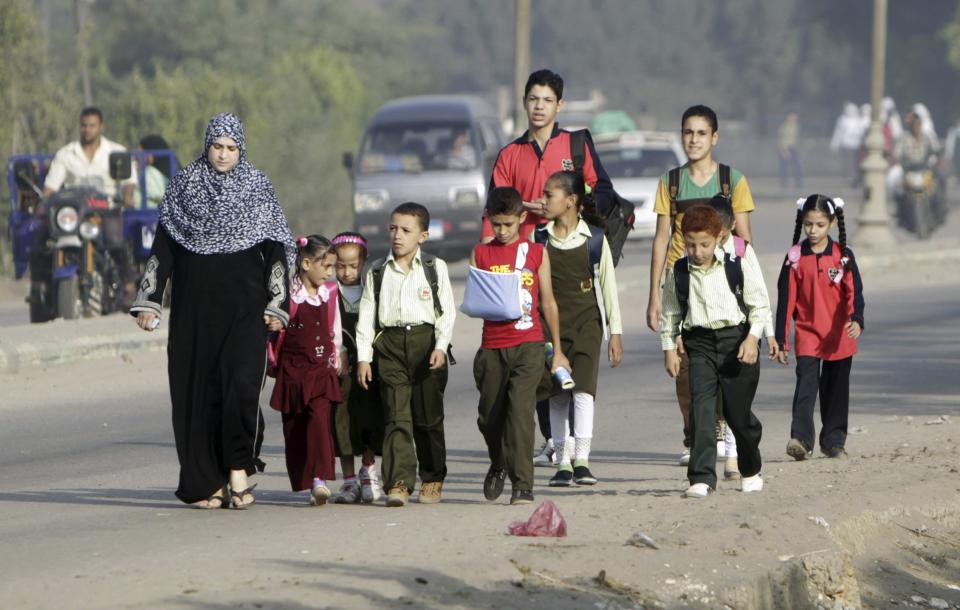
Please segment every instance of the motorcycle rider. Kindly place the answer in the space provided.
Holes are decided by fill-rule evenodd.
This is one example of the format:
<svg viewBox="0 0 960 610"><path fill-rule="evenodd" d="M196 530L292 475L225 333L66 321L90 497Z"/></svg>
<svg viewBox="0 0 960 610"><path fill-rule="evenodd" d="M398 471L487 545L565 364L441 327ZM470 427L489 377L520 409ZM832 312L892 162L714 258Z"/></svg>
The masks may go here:
<svg viewBox="0 0 960 610"><path fill-rule="evenodd" d="M52 161L44 182L44 198L66 186L93 186L108 195L112 203L116 197L116 185L109 172L109 157L111 152L124 152L127 148L102 136L104 124L102 111L96 107L84 107L80 114L80 138L60 148ZM133 207L137 173L134 167L130 177L122 182L122 199L124 207Z"/></svg>
<svg viewBox="0 0 960 610"><path fill-rule="evenodd" d="M937 143L925 127L923 119L916 112L910 111L904 119L905 130L903 136L895 148L895 157L902 169L898 174L894 188L894 192L902 218L905 201L904 176L910 171L933 171L933 179L929 185L931 205L934 215L938 222L943 220L942 192L936 169L939 162L939 152Z"/></svg>

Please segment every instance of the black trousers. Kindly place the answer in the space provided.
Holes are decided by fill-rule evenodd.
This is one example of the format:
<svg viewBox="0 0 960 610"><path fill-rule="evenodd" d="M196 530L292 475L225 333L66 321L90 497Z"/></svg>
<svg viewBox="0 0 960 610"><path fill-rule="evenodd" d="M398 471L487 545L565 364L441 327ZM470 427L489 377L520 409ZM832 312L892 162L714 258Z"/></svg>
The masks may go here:
<svg viewBox="0 0 960 610"><path fill-rule="evenodd" d="M691 427L693 431L693 444L688 470L689 484L704 483L716 488L716 432L718 395L722 395L724 418L735 436L739 457L739 469L743 477L755 476L762 469L759 447L763 428L751 409L759 380L759 363L743 364L737 358L738 347L749 332L745 325L714 330L696 328L683 333L684 345L689 358L691 403Z"/></svg>
<svg viewBox="0 0 960 610"><path fill-rule="evenodd" d="M813 449L815 432L814 409L818 393L820 400L821 426L819 441L821 449L825 450L837 447L844 447L847 434L849 403L849 380L853 357L834 361L823 360L810 356L798 356L796 368L797 382L792 411L791 438L800 440L808 451Z"/></svg>

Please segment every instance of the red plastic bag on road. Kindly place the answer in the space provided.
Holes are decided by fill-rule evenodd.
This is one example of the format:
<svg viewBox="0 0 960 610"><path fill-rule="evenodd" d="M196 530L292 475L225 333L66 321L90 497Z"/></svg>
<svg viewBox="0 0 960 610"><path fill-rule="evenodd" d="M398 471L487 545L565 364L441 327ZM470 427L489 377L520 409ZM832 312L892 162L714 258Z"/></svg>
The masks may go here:
<svg viewBox="0 0 960 610"><path fill-rule="evenodd" d="M509 535L523 536L566 537L566 523L557 506L551 500L546 500L538 507L527 521L518 521L511 524L508 528Z"/></svg>

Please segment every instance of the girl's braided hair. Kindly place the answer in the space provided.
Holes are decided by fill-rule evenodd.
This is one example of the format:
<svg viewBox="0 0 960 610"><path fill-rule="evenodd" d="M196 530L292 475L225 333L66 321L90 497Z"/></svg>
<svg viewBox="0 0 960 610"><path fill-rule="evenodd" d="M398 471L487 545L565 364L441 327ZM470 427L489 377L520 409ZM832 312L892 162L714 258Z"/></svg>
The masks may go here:
<svg viewBox="0 0 960 610"><path fill-rule="evenodd" d="M593 194L586 194L586 184L581 173L573 171L559 171L554 173L548 178L548 182L557 186L568 195L576 196L579 214L588 224L605 229L606 221L598 212Z"/></svg>

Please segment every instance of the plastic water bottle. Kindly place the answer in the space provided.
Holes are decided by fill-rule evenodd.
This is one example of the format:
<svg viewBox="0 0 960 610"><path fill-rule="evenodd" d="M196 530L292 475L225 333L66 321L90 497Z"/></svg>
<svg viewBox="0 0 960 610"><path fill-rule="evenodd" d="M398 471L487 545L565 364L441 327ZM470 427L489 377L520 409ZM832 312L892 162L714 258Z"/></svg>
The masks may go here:
<svg viewBox="0 0 960 610"><path fill-rule="evenodd" d="M563 367L559 367L556 371L554 375L564 390L569 390L575 388L575 383L569 371ZM545 342L545 351L548 365L552 364L552 360L554 355L554 348L552 342Z"/></svg>

